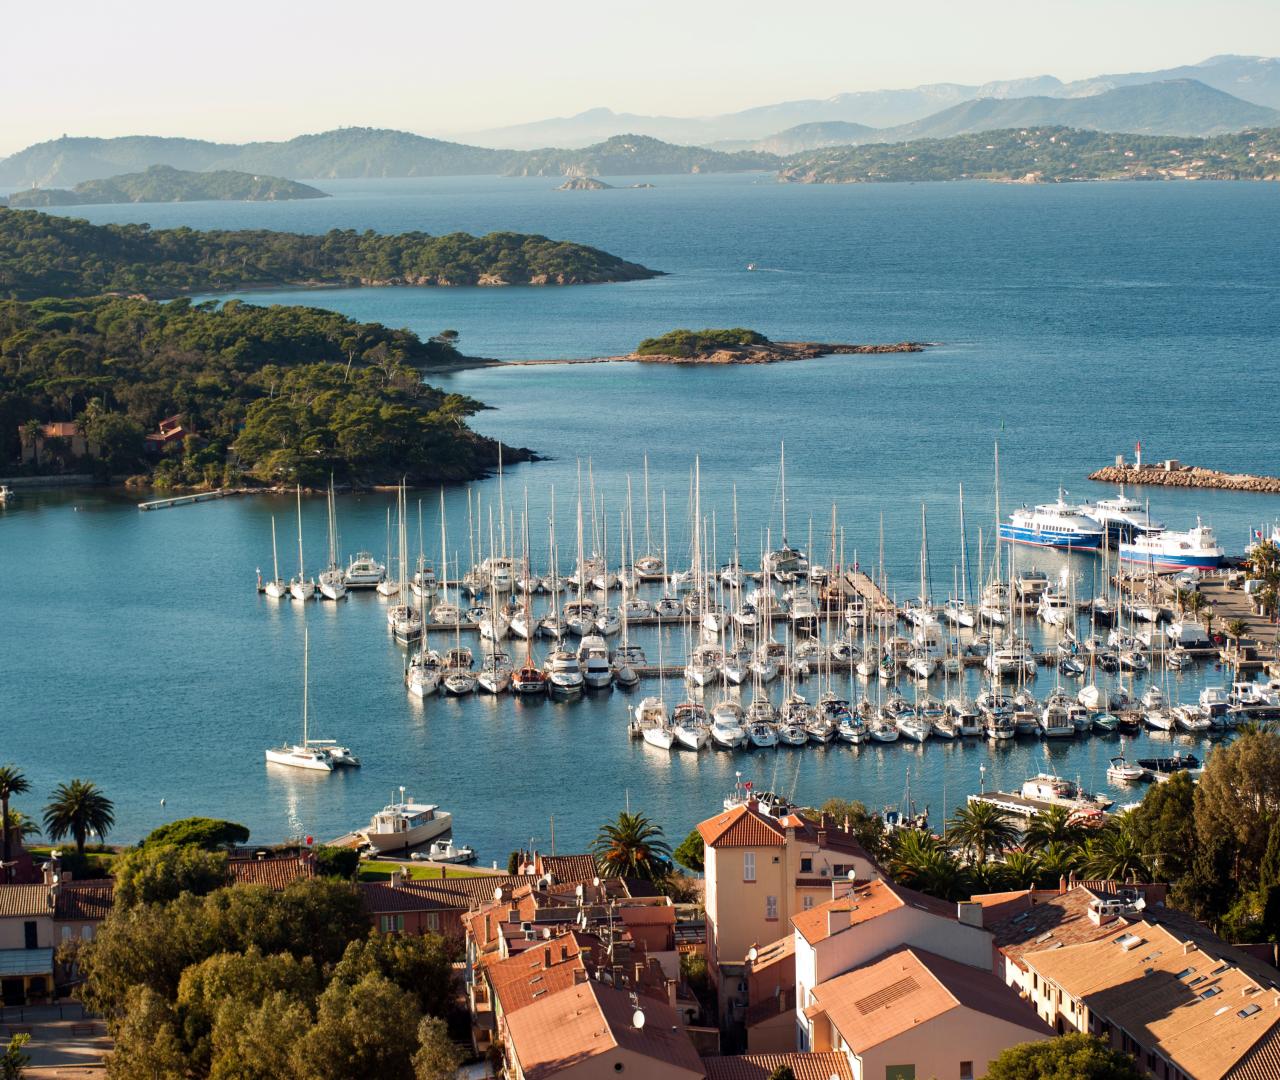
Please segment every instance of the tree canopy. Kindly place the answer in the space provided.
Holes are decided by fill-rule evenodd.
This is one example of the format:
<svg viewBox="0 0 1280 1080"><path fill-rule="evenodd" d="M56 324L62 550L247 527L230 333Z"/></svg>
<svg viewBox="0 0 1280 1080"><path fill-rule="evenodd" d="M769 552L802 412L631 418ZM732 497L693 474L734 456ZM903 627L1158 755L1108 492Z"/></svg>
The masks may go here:
<svg viewBox="0 0 1280 1080"><path fill-rule="evenodd" d="M234 822L204 817L189 817L170 822L155 829L142 841L142 845L155 844L194 845L211 851L247 842L250 836L249 828Z"/></svg>
<svg viewBox="0 0 1280 1080"><path fill-rule="evenodd" d="M1096 1037L1080 1032L1036 1042L1023 1043L1008 1048L990 1063L985 1074L986 1080L1141 1080L1144 1074L1137 1068L1131 1056L1115 1049Z"/></svg>

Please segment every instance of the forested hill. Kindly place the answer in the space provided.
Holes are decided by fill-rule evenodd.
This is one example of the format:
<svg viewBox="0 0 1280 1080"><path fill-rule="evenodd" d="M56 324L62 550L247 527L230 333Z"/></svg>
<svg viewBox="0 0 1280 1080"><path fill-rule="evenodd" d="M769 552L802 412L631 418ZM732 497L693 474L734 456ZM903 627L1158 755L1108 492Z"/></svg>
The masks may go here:
<svg viewBox="0 0 1280 1080"><path fill-rule="evenodd" d="M326 483L330 475L355 484L459 480L480 477L497 465L498 444L473 432L465 422L482 404L423 384L422 370L458 359L451 331L425 342L409 331L362 323L324 309L176 300L165 304L135 299L99 297L73 300L0 301L0 460L17 459L19 435L50 421L74 421L93 449L90 462L72 460L67 440L45 439L36 468L42 471L95 471L113 475L151 473L158 484ZM177 414L188 437L148 449L145 434L156 431L159 419ZM528 452L504 447L505 461L527 459Z"/></svg>
<svg viewBox="0 0 1280 1080"><path fill-rule="evenodd" d="M423 286L602 283L646 279L659 273L592 247L516 233L495 233L482 237L461 233L438 236L423 233L383 234L338 229L318 236L259 230L201 232L185 228L156 231L145 225L94 225L83 220L20 210L0 209L0 297L26 299L119 293L170 297L192 292L289 285L416 285Z"/></svg>
<svg viewBox="0 0 1280 1080"><path fill-rule="evenodd" d="M1280 128L1271 128L1205 138L1131 135L1054 127L989 131L943 139L922 139L898 144L835 147L792 156L778 175L782 181L809 183L838 183L980 179L1055 182L1087 180L1156 180L1169 179L1280 180Z"/></svg>
<svg viewBox="0 0 1280 1080"><path fill-rule="evenodd" d="M27 188L11 193L7 204L14 208L148 202L229 201L279 201L328 197L326 193L311 186L275 176L228 171L202 172L179 170L166 165L154 165L143 172L126 174L79 183L72 189L48 188Z"/></svg>

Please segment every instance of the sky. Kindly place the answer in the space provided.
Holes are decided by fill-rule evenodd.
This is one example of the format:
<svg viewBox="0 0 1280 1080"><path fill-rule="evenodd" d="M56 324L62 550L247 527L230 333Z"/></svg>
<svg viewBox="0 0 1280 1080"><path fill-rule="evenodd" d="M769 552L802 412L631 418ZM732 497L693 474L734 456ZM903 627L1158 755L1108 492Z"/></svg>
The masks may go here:
<svg viewBox="0 0 1280 1080"><path fill-rule="evenodd" d="M391 127L444 137L605 106L619 111L682 116L709 115L778 101L946 81L973 83L1043 74L1069 79L1193 63L1218 53L1280 54L1280 0L810 0L782 5L775 0L454 0L347 0L222 0L218 2L62 0L58 5L11 2L0 25L0 156L59 135L173 134L229 141L282 138L346 125Z"/></svg>

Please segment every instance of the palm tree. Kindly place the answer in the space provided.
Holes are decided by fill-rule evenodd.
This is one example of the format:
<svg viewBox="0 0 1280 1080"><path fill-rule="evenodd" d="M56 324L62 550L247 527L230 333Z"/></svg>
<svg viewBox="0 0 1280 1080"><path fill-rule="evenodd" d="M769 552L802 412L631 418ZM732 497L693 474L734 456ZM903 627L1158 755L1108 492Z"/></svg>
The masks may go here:
<svg viewBox="0 0 1280 1080"><path fill-rule="evenodd" d="M999 853L1014 845L1018 838L1018 829L1010 815L995 804L984 801L967 802L953 815L947 827L946 838L949 843L967 853L972 861L979 865L985 863L990 853Z"/></svg>
<svg viewBox="0 0 1280 1080"><path fill-rule="evenodd" d="M1198 617L1201 611L1204 609L1206 602L1204 595L1197 590L1186 590L1187 595L1183 605L1185 610L1190 613L1193 617Z"/></svg>
<svg viewBox="0 0 1280 1080"><path fill-rule="evenodd" d="M17 810L10 810L5 818L9 832L24 842L29 838L39 836L40 830L38 823L22 812Z"/></svg>
<svg viewBox="0 0 1280 1080"><path fill-rule="evenodd" d="M592 849L604 877L633 877L656 882L665 880L670 872L671 849L665 838L661 827L650 822L643 814L623 811L616 820L601 826Z"/></svg>
<svg viewBox="0 0 1280 1080"><path fill-rule="evenodd" d="M0 823L8 823L10 816L10 798L29 791L30 784L21 771L13 764L0 765ZM8 880L8 864L11 859L11 841L9 827L3 827L2 860L4 864L4 880Z"/></svg>
<svg viewBox="0 0 1280 1080"><path fill-rule="evenodd" d="M50 840L57 841L71 835L74 839L78 854L83 855L88 833L92 831L104 838L114 824L113 803L91 782L74 779L69 783L58 786L44 812L45 831Z"/></svg>
<svg viewBox="0 0 1280 1080"><path fill-rule="evenodd" d="M1223 628L1225 633L1233 641L1233 648L1238 654L1240 640L1249 630L1248 624L1242 619L1237 618L1228 622Z"/></svg>
<svg viewBox="0 0 1280 1080"><path fill-rule="evenodd" d="M932 835L921 831L908 829L897 832L890 864L893 878L910 887L943 899L952 900L963 894L966 882L963 869Z"/></svg>
<svg viewBox="0 0 1280 1080"><path fill-rule="evenodd" d="M1078 843L1081 838L1081 827L1074 819L1074 811L1068 807L1060 805L1052 805L1045 810L1035 815L1028 824L1023 837L1023 849L1030 851L1038 851L1055 842L1070 844Z"/></svg>
<svg viewBox="0 0 1280 1080"><path fill-rule="evenodd" d="M1026 889L1034 887L1039 880L1042 873L1042 864L1038 854L1026 851L1014 851L1007 856L1003 864L1004 874L1009 884L1015 888Z"/></svg>
<svg viewBox="0 0 1280 1080"><path fill-rule="evenodd" d="M1062 841L1050 841L1037 854L1040 869L1039 880L1049 887L1056 887L1061 879L1070 877L1081 869L1083 864L1083 850L1079 845Z"/></svg>
<svg viewBox="0 0 1280 1080"><path fill-rule="evenodd" d="M1087 874L1098 879L1138 882L1150 880L1150 869L1130 822L1123 815L1114 819L1084 846L1084 867Z"/></svg>

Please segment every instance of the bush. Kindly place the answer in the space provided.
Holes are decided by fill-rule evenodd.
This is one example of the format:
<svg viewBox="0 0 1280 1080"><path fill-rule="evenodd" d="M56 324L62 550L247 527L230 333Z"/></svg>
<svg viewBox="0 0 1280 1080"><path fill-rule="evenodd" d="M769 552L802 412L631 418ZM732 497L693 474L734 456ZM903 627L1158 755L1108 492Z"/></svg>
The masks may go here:
<svg viewBox="0 0 1280 1080"><path fill-rule="evenodd" d="M250 835L249 829L235 822L203 817L190 817L171 822L152 831L142 842L142 847L151 844L171 844L181 846L194 845L210 851L248 842Z"/></svg>

